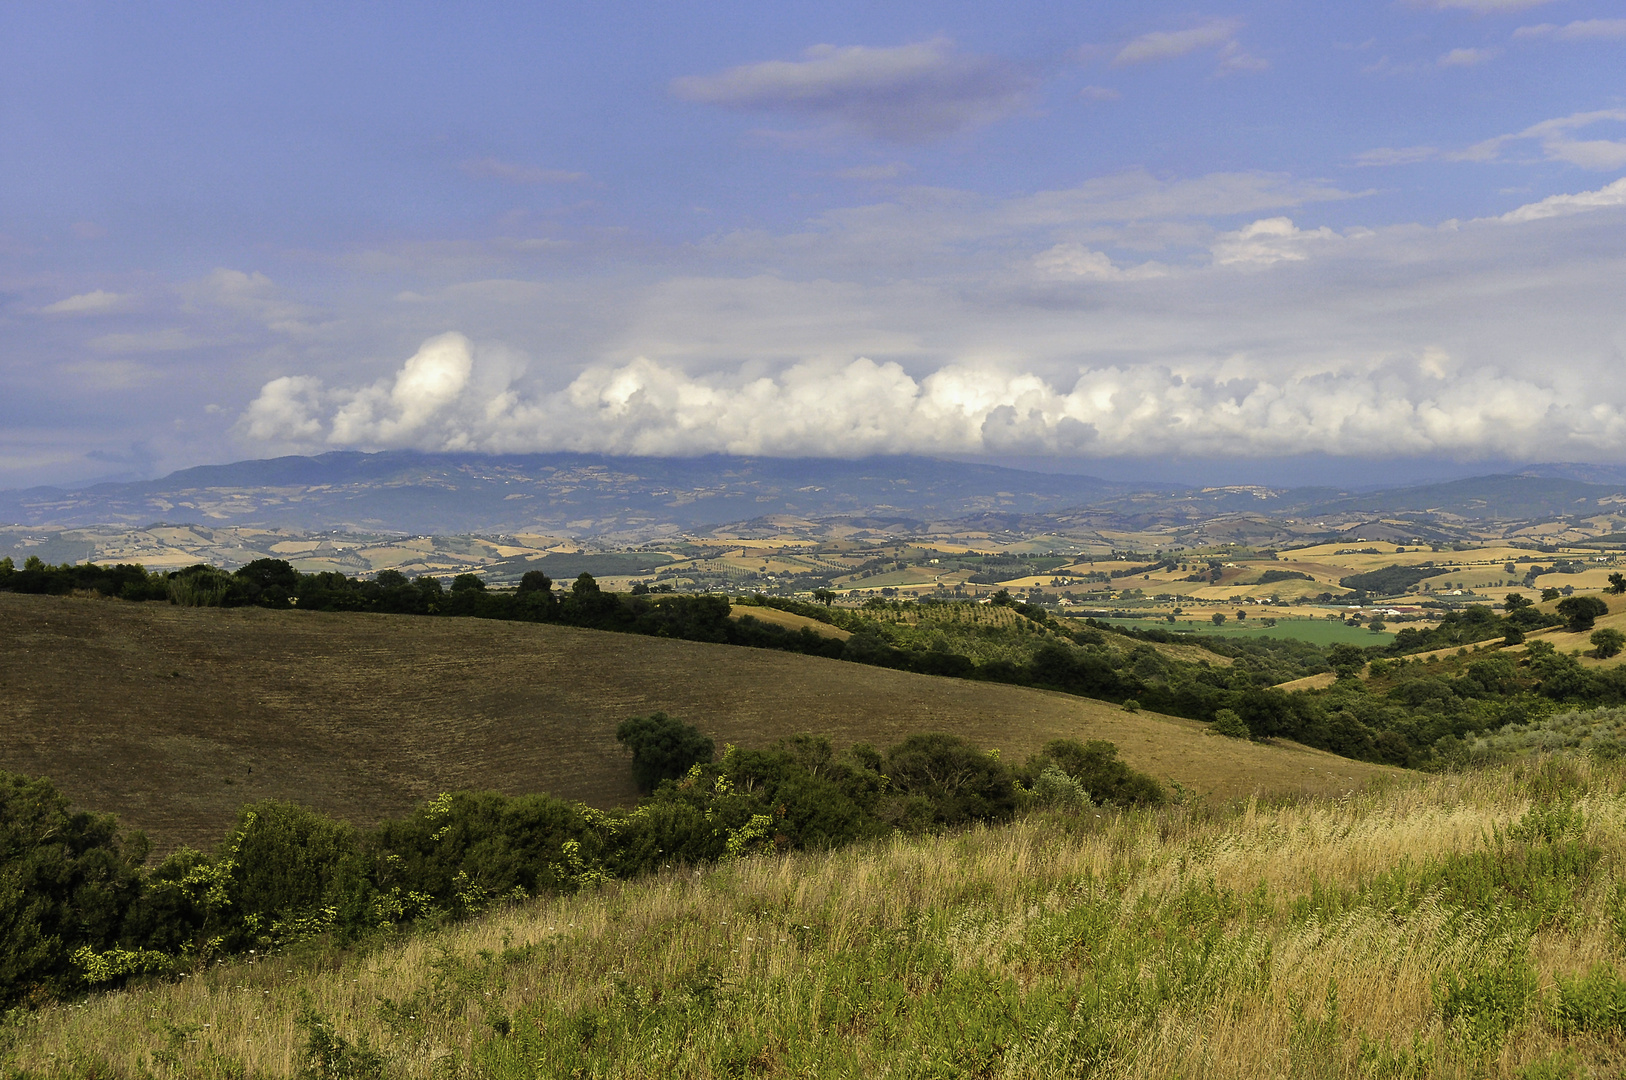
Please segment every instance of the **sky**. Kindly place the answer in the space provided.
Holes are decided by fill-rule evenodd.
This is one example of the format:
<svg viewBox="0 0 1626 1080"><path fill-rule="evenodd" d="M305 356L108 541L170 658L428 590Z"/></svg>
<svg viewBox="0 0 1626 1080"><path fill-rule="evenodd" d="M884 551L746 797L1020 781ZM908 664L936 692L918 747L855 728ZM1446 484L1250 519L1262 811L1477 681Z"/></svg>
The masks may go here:
<svg viewBox="0 0 1626 1080"><path fill-rule="evenodd" d="M338 449L822 456L916 453L1113 476L1236 482L1351 482L1477 472L1532 461L1626 463L1626 4L1596 0L1398 0L1386 3L808 3L104 4L58 1L0 6L0 488L156 476L188 465Z"/></svg>

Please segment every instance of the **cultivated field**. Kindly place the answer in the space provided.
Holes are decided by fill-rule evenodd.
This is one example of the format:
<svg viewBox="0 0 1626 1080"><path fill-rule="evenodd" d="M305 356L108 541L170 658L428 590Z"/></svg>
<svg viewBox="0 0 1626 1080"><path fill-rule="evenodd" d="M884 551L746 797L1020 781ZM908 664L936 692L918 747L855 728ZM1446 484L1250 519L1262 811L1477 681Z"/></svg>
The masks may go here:
<svg viewBox="0 0 1626 1080"><path fill-rule="evenodd" d="M1193 804L1135 813L1039 814L1006 826L923 840L901 837L824 854L754 858L502 909L467 925L346 954L318 950L201 968L190 977L44 1009L0 1031L0 1064L40 1077L559 1076L650 1078L779 1077L1254 1078L1617 1078L1626 1067L1626 984L1619 976L1626 942L1626 776L1617 768L1556 759L1455 776L1416 778L1357 796L1211 810Z"/></svg>
<svg viewBox="0 0 1626 1080"><path fill-rule="evenodd" d="M918 731L951 731L1019 760L1051 738L1109 739L1131 766L1225 800L1260 792L1343 792L1395 771L1302 748L1263 746L1210 735L1203 725L1043 691L925 676L786 653L519 623L377 615L207 608L0 594L0 769L53 778L81 807L118 813L125 824L150 831L160 852L177 844L212 845L244 802L271 797L298 801L362 825L398 813L443 790L490 787L513 795L541 791L606 807L633 799L628 758L612 736L620 719L661 709L694 723L719 741L754 747L802 731L885 746Z"/></svg>

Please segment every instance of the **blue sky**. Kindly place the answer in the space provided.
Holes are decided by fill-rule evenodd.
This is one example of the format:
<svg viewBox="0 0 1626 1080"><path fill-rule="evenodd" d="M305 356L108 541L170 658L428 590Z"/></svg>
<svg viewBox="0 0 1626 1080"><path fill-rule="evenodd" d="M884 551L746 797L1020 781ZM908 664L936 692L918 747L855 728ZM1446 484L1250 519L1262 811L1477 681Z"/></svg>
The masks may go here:
<svg viewBox="0 0 1626 1080"><path fill-rule="evenodd" d="M1532 460L1626 462L1626 6L1594 0L1404 0L1383 4L877 4L216 5L10 4L0 15L0 487L155 474L195 463L340 448L845 455L908 452L1021 461L1085 472L1289 477L1415 475Z"/></svg>

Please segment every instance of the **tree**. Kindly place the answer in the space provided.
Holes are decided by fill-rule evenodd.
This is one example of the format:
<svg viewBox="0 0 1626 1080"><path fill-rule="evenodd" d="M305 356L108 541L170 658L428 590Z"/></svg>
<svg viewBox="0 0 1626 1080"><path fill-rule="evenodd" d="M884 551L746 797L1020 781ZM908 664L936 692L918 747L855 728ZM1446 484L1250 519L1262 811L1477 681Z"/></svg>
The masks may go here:
<svg viewBox="0 0 1626 1080"><path fill-rule="evenodd" d="M1561 595L1560 589L1549 587L1543 589L1541 593L1541 601L1546 602L1558 599Z"/></svg>
<svg viewBox="0 0 1626 1080"><path fill-rule="evenodd" d="M1380 618L1374 617L1369 624L1369 629L1375 633L1381 632L1386 629L1386 625Z"/></svg>
<svg viewBox="0 0 1626 1080"><path fill-rule="evenodd" d="M553 586L552 580L543 572L539 570L527 571L522 577L518 587L520 593L540 592L546 594L551 593Z"/></svg>
<svg viewBox="0 0 1626 1080"><path fill-rule="evenodd" d="M1360 647L1347 643L1338 643L1328 650L1327 660L1330 667L1339 678L1354 677L1365 665L1365 653Z"/></svg>
<svg viewBox="0 0 1626 1080"><path fill-rule="evenodd" d="M485 582L479 575L471 573L458 574L453 580L450 591L454 594L466 592L484 592L486 588Z"/></svg>
<svg viewBox="0 0 1626 1080"><path fill-rule="evenodd" d="M1626 635L1620 631L1612 628L1604 628L1593 631L1589 640L1594 647L1593 654L1597 659L1606 659L1619 654L1626 646Z"/></svg>
<svg viewBox="0 0 1626 1080"><path fill-rule="evenodd" d="M1567 628L1572 631L1581 632L1592 629L1596 618L1607 615L1609 611L1607 603L1597 597L1585 596L1571 596L1559 601L1556 609L1558 614L1567 620Z"/></svg>
<svg viewBox="0 0 1626 1080"><path fill-rule="evenodd" d="M1504 600L1504 610L1510 614L1525 608L1533 606L1533 602L1526 597L1516 593L1508 593Z"/></svg>
<svg viewBox="0 0 1626 1080"><path fill-rule="evenodd" d="M642 792L652 792L663 780L683 778L695 764L711 764L715 755L715 742L693 726L660 711L648 716L628 718L617 727L616 738L632 752L634 781Z"/></svg>
<svg viewBox="0 0 1626 1080"><path fill-rule="evenodd" d="M823 604L827 607L830 607L837 595L834 591L826 588L821 588L813 591L812 596L815 601Z"/></svg>
<svg viewBox="0 0 1626 1080"><path fill-rule="evenodd" d="M1620 572L1610 573L1608 580L1609 583L1606 591L1615 595L1626 594L1626 575Z"/></svg>
<svg viewBox="0 0 1626 1080"><path fill-rule="evenodd" d="M1211 621L1214 626L1221 626L1226 620L1226 616L1222 613L1216 612L1211 615Z"/></svg>

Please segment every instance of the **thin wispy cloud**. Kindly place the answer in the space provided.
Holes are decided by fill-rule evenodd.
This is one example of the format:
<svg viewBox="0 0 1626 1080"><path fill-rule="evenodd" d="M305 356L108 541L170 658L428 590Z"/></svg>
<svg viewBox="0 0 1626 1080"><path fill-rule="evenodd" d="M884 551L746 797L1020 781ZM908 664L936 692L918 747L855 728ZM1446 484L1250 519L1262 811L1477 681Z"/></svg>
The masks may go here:
<svg viewBox="0 0 1626 1080"><path fill-rule="evenodd" d="M1355 165L1366 167L1405 165L1434 159L1439 156L1439 148L1431 146L1415 146L1398 148L1377 148L1359 153L1355 158Z"/></svg>
<svg viewBox="0 0 1626 1080"><path fill-rule="evenodd" d="M1559 161L1589 169L1612 169L1626 166L1626 140L1576 138L1573 133L1597 124L1626 122L1626 109L1609 109L1584 112L1540 122L1516 133L1494 137L1447 156L1452 160L1483 161L1501 160L1509 147L1530 141L1538 142L1541 156L1546 160Z"/></svg>
<svg viewBox="0 0 1626 1080"><path fill-rule="evenodd" d="M1236 36L1242 25L1241 20L1232 18L1215 18L1181 30L1147 32L1133 39L1119 49L1111 62L1115 66L1126 66L1173 59L1203 50L1217 49L1219 53L1219 72L1263 70L1269 66L1267 61L1249 54L1243 49Z"/></svg>
<svg viewBox="0 0 1626 1080"><path fill-rule="evenodd" d="M1576 20L1564 25L1547 23L1516 28L1513 34L1514 39L1535 39L1548 38L1561 41L1591 41L1614 40L1626 38L1626 18Z"/></svg>
<svg viewBox="0 0 1626 1080"><path fill-rule="evenodd" d="M941 37L893 47L818 45L807 49L800 60L774 60L740 66L715 74L680 77L671 83L671 93L685 100L739 110L781 113L800 116L876 139L904 143L932 140L991 122L1024 107L1038 82L1031 73L1004 58L960 52L951 40Z"/></svg>
<svg viewBox="0 0 1626 1080"><path fill-rule="evenodd" d="M1536 143L1542 160L1558 161L1589 169L1605 170L1626 166L1626 139L1579 139L1573 133L1595 125L1626 121L1626 108L1582 112L1534 124L1519 132L1496 136L1456 150L1443 150L1436 147L1378 148L1357 154L1354 160L1358 166L1384 166L1403 165L1432 160L1471 162L1489 162L1505 160L1510 149L1532 142Z"/></svg>
<svg viewBox="0 0 1626 1080"><path fill-rule="evenodd" d="M40 309L43 314L58 316L79 316L104 314L128 309L134 297L129 294L124 294L98 289L90 292L74 295L52 303Z"/></svg>
<svg viewBox="0 0 1626 1080"><path fill-rule="evenodd" d="M1443 54L1435 61L1439 67L1468 67L1477 66L1494 59L1501 53L1497 48L1458 47Z"/></svg>

